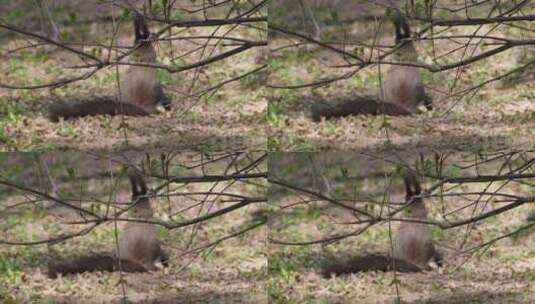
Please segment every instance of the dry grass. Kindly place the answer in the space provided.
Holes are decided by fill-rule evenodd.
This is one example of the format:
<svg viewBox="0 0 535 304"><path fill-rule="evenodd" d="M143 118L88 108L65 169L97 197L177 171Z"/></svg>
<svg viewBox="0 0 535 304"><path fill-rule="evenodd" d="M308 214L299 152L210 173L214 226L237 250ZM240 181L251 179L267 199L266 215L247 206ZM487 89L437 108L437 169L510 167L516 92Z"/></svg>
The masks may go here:
<svg viewBox="0 0 535 304"><path fill-rule="evenodd" d="M229 239L198 255L186 252L250 226L254 221L252 213L262 206L255 204L199 225L194 231L191 226L174 230L158 229L158 235L170 257L169 268L149 273L124 275L124 286L129 303L268 303L265 285L266 275L265 240L267 232L264 225L238 237ZM109 223L100 226L87 235L49 246L20 246L0 245L0 303L120 303L123 296L120 273L87 273L50 279L46 275L46 265L50 260L88 254L92 252L114 252L114 225ZM29 199L15 192L5 192L0 199L0 229L4 231L2 239L19 240L40 240L80 230L83 225L68 225L69 221L80 220L79 216L62 208L41 209L28 205L4 211L5 207ZM130 201L130 187L126 178L120 179L116 189L109 177L95 175L111 164L107 161L96 162L92 157L75 154L65 154L54 161L61 166L52 166L51 171L64 195L80 196L90 202L98 200L108 201L111 193L115 193L114 201L125 202ZM196 203L188 196L170 196L168 200L164 197L151 200L158 219L178 222L198 216L198 206L178 214L174 213ZM14 164L21 159L11 158L11 164L10 178L28 185L40 185L35 173L30 175L28 166L17 169ZM209 184L172 185L171 192L195 192L212 190L221 192L229 183ZM262 195L262 187L238 183L229 188L233 193L251 196ZM211 212L228 205L222 198L205 206L211 206ZM79 178L69 179L64 174L75 171ZM180 158L181 163L187 162L192 155L183 154ZM201 174L198 169L183 172L183 174ZM149 187L159 185L156 181L149 181ZM122 223L118 222L118 231L121 232ZM211 164L212 169L223 170Z"/></svg>
<svg viewBox="0 0 535 304"><path fill-rule="evenodd" d="M146 117L92 117L57 123L50 122L47 118L47 107L58 100L72 101L98 95L115 95L117 91L117 72L115 67L106 68L89 78L58 89L16 90L0 88L0 111L4 114L0 122L0 149L5 151L38 150L117 150L167 147L203 150L266 149L265 114L267 103L263 91L263 77L260 72L226 85L201 97L190 95L246 73L264 64L263 48L254 48L229 58L194 70L171 74L161 71L160 77L167 94L171 95L172 111L163 114ZM71 69L67 67L84 64L78 57L61 50L49 47L38 47L23 50L7 55L0 62L0 83L23 86L47 83L85 73L89 69ZM233 46L209 47L201 59L201 50L180 58L198 46L184 40L162 42L157 46L159 63L177 67L193 63L228 50ZM62 32L73 41L99 42L107 45L114 28L112 22L99 20L62 27ZM228 31L232 26L223 26L216 31L216 27L190 28L181 30L179 37L207 35ZM265 34L260 30L239 27L231 31L233 37L260 41ZM130 46L133 40L131 23L121 23L119 28L117 40L119 45ZM19 36L3 37L2 52L26 45L27 41ZM83 9L72 7L79 19L95 20L99 16L94 6ZM108 53L106 48L100 52L90 45L83 50L106 60ZM158 25L152 23L152 31L157 31ZM13 22L22 23L21 19L15 18ZM125 69L119 68L119 78Z"/></svg>
<svg viewBox="0 0 535 304"><path fill-rule="evenodd" d="M395 230L398 224L393 221L391 230L386 223L375 225L359 236L347 238L338 242L304 246L287 246L271 244L269 250L269 293L275 303L395 303L398 288L402 303L530 303L535 302L535 251L531 245L535 239L533 232L519 237L502 239L488 248L477 250L473 254L461 253L461 249L468 249L515 230L525 224L526 215L533 207L523 206L469 227L464 226L444 231L434 227L432 233L438 249L444 253L444 267L421 273L411 274L372 272L347 275L325 279L319 274L320 260L332 257L354 256L368 252L389 252L389 232ZM326 203L316 202L296 204L310 197L274 190L270 197L272 205L280 207L270 226L270 238L293 242L302 242L322 239L339 234L346 234L359 228L352 223L357 219L351 213ZM392 166L379 160L371 161L373 156L345 153L345 158L340 158L334 153L322 153L323 155L311 155L323 174L330 179L333 197L350 197L346 204L369 202L383 202L383 195L388 195L390 201L399 202L404 201L404 190L400 179L396 178L392 185L380 175L371 175L385 166L390 172ZM473 201L445 196L425 199L433 220L444 220L443 215L455 210L454 214L448 215L448 220L455 220L502 206L496 199L481 199L476 209L473 205L465 209L457 209ZM270 164L281 170L274 174L293 184L314 190L321 191L312 181L310 167L299 167L309 158L296 156L281 157ZM513 183L503 187L499 181L486 190L525 196L531 196L534 189L532 184ZM473 183L449 190L455 192L481 191L487 187L488 183ZM487 167L479 173L492 172L497 168ZM470 163L471 157L467 157L457 165ZM341 170L346 170L347 177L342 177ZM433 184L428 182L423 184L424 189Z"/></svg>
<svg viewBox="0 0 535 304"><path fill-rule="evenodd" d="M375 150L393 146L399 148L426 147L430 148L477 149L483 148L498 149L508 146L529 148L534 145L535 109L534 94L532 88L535 80L533 67L528 67L524 72L487 85L458 99L449 92L458 92L481 83L527 63L532 59L532 51L522 63L517 63L515 58L519 49L515 48L462 68L435 73L423 71L423 78L428 92L434 97L434 111L411 117L372 117L368 116L350 117L317 123L310 119L310 105L316 100L327 101L348 98L353 94L374 94L379 91L379 75L387 73L389 66L372 66L360 71L353 76L321 87L296 89L274 89L269 91L270 104L268 117L269 129L268 133L270 150L287 151L313 151L329 149L353 149ZM281 35L274 35L270 42L270 49L277 50L272 56L269 83L278 86L302 85L336 77L352 72L355 68L344 68L336 67L349 64L344 58L326 49L306 46L287 48L281 48L297 40ZM324 36L326 41L339 40L373 42L374 22L354 22L340 26L324 25ZM447 40L436 40L433 45L428 41L416 43L421 62L432 64L434 56L438 56L457 46ZM438 63L445 64L490 50L492 46L470 47L463 54L463 50L438 58ZM391 24L387 24L379 33L380 44L391 45L393 40ZM440 32L440 36L470 34L477 28L467 26ZM520 33L509 27L490 31L491 35L513 38L518 37ZM366 59L369 51L353 45L346 45L344 49L349 52L357 52ZM479 33L487 33L491 27L483 26ZM358 31L364 27L367 31Z"/></svg>

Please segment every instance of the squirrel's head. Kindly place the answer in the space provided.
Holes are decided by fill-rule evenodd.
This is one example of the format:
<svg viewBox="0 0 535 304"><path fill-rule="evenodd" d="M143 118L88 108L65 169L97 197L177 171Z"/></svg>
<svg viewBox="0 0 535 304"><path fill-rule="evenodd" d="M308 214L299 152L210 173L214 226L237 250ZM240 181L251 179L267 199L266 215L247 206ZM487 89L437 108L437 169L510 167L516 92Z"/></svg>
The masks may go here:
<svg viewBox="0 0 535 304"><path fill-rule="evenodd" d="M149 39L150 33L147 26L146 21L143 15L138 12L134 12L134 18L135 44L138 44L145 40Z"/></svg>
<svg viewBox="0 0 535 304"><path fill-rule="evenodd" d="M156 53L152 41L154 35L150 33L144 16L136 11L134 14L134 33L135 39L134 41L136 50L132 54L137 61L146 62L152 62L156 61Z"/></svg>
<svg viewBox="0 0 535 304"><path fill-rule="evenodd" d="M423 200L421 196L421 187L419 182L414 173L409 169L403 174L403 177L406 193L406 204L408 204L407 211L410 213L409 216L416 217L427 217L427 212Z"/></svg>
<svg viewBox="0 0 535 304"><path fill-rule="evenodd" d="M404 39L410 38L411 36L410 28L405 17L398 8L393 8L395 9L389 9L387 12L388 15L390 15L395 28L395 40L396 44L398 44Z"/></svg>
<svg viewBox="0 0 535 304"><path fill-rule="evenodd" d="M150 205L150 200L148 196L148 191L147 186L142 176L133 168L128 171L128 174L132 189L132 202L136 206L132 208L132 212L135 217L139 217L144 218L152 217L153 211Z"/></svg>
<svg viewBox="0 0 535 304"><path fill-rule="evenodd" d="M413 61L417 60L417 54L416 49L412 40L411 39L411 31L405 15L402 14L399 8L389 8L387 11L387 15L391 19L395 29L395 42L399 47L396 53L399 58L403 61Z"/></svg>

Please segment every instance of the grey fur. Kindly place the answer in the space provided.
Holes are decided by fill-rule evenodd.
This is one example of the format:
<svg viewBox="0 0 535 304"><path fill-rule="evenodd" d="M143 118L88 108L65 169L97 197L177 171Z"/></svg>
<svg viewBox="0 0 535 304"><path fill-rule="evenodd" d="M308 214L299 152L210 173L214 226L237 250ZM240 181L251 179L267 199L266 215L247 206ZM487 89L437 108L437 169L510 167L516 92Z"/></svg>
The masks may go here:
<svg viewBox="0 0 535 304"><path fill-rule="evenodd" d="M135 48L129 58L132 63L124 72L120 74L120 84L118 98L111 97L105 98L94 98L76 103L68 103L62 102L54 104L49 108L49 118L53 121L57 121L61 118L68 119L80 117L106 114L111 115L118 115L143 116L153 114L159 112L158 106L162 105L165 110L170 110L170 101L165 95L158 74L158 69L153 67L135 65L140 63L157 64L157 57L155 49L150 40L150 33L143 16L136 13L134 19Z"/></svg>
<svg viewBox="0 0 535 304"><path fill-rule="evenodd" d="M405 108L413 113L420 113L419 106L423 105L428 109L432 109L430 96L426 94L421 77L421 68L405 65L391 65L383 78L381 97L385 101L396 104ZM410 40L410 28L404 16L396 8L393 18L396 34L396 42L398 45L398 49L394 56L394 60L404 63L418 63L418 53L412 40Z"/></svg>
<svg viewBox="0 0 535 304"><path fill-rule="evenodd" d="M96 254L65 261L51 263L48 267L48 276L52 278L56 278L58 274L67 274L97 271L118 271L119 269L126 272L143 272L157 270L157 263L161 262L165 266L167 266L168 256L162 249L156 234L156 229L155 224L135 222L128 222L120 237L118 247L118 251L115 255L103 254ZM132 190L132 215L134 218L152 220L154 212L150 204L150 200L147 196L148 190L143 178L136 172L132 170L129 174Z"/></svg>
<svg viewBox="0 0 535 304"><path fill-rule="evenodd" d="M335 259L331 258L323 263L321 273L324 277L329 277L334 274L335 275L368 271L390 271L395 270L399 272L417 272L429 269L429 263L434 260L437 264L442 267L442 255L436 250L431 238L431 234L428 226L424 224L404 221L400 225L394 236L393 245L393 256L376 254L370 254L362 255L350 258ZM427 217L427 210L421 197L421 188L419 182L411 172L407 172L404 178L406 193L406 201L407 205L406 210L409 214L409 218L425 220Z"/></svg>
<svg viewBox="0 0 535 304"><path fill-rule="evenodd" d="M428 110L432 110L432 99L425 91L421 77L421 69L407 64L418 62L418 58L417 51L412 40L410 40L411 35L410 28L405 18L397 8L391 18L395 28L395 39L397 46L397 51L393 54L394 60L404 64L392 64L382 78L381 90L377 96L367 96L361 95L336 104L327 105L327 103L321 101L313 103L311 109L313 121L320 121L322 117L326 119L342 117L352 115L380 115L403 116L421 113L419 108L422 104Z"/></svg>
<svg viewBox="0 0 535 304"><path fill-rule="evenodd" d="M416 265L422 269L427 269L431 260L435 259L438 255L431 238L431 233L428 225L421 223L403 221L400 225L394 239L393 256L398 259L406 261ZM409 171L404 178L406 189L406 197L407 205L406 209L409 219L427 220L428 212L421 197L421 192L420 185L415 176Z"/></svg>
<svg viewBox="0 0 535 304"><path fill-rule="evenodd" d="M142 265L148 270L156 270L156 262L164 262L168 258L163 252L156 234L156 229L155 224L134 222L128 222L119 240L119 250L118 255L122 259L136 262ZM150 200L147 196L147 187L142 177L136 171L130 171L129 176L133 190L132 201L134 205L132 215L136 218L152 220L153 216L153 210L150 204Z"/></svg>

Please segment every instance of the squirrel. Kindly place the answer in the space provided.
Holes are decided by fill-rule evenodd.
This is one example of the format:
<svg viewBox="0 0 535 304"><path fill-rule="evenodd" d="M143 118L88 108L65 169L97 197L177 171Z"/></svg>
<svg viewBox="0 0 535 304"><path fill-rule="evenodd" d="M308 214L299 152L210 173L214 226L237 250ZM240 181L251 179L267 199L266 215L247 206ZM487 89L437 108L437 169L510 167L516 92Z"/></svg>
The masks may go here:
<svg viewBox="0 0 535 304"><path fill-rule="evenodd" d="M154 224L137 222L127 222L118 242L118 254L97 254L89 256L81 257L68 261L62 261L51 263L48 267L48 277L55 278L60 274L70 274L86 272L101 271L145 272L157 269L156 264L160 262L167 267L169 257L162 249L159 241L156 236L156 228ZM129 173L129 178L132 189L132 214L135 218L142 219L152 219L154 213L147 195L147 187L142 177L132 169Z"/></svg>
<svg viewBox="0 0 535 304"><path fill-rule="evenodd" d="M58 122L60 118L67 119L105 114L114 115L144 116L157 113L160 105L166 110L170 110L170 102L168 98L164 93L158 77L158 72L156 68L152 67L134 65L130 65L127 70L121 77L119 99L111 96L103 97L95 97L88 101L69 103L62 102L53 104L49 107L49 119L54 122ZM150 34L145 20L143 16L135 11L134 22L135 46L130 58L137 63L156 63L156 52L152 43L149 39Z"/></svg>
<svg viewBox="0 0 535 304"><path fill-rule="evenodd" d="M430 269L429 262L434 261L438 266L442 266L443 255L436 250L431 238L431 233L426 224L406 221L403 221L400 225L394 236L393 245L393 256L388 255L372 254L354 257L348 259L337 261L327 261L322 265L321 274L327 278L333 275L370 271L390 271L395 270L399 272L419 272ZM427 210L421 197L421 190L419 182L413 174L409 172L403 176L406 192L406 210L410 218L423 220L427 219Z"/></svg>
<svg viewBox="0 0 535 304"><path fill-rule="evenodd" d="M421 78L420 71L418 67L399 65L391 65L384 77L382 84L382 89L379 96L362 95L358 95L348 100L332 105L322 101L312 104L312 119L315 121L320 121L322 117L328 119L360 114L376 115L405 116L420 113L419 106L423 104L428 110L432 110L432 100L430 96L426 94ZM392 21L395 28L395 40L398 50L393 54L395 59L402 62L417 62L418 56L414 43L410 39L411 35L410 28L405 18L398 9L394 9L392 16Z"/></svg>

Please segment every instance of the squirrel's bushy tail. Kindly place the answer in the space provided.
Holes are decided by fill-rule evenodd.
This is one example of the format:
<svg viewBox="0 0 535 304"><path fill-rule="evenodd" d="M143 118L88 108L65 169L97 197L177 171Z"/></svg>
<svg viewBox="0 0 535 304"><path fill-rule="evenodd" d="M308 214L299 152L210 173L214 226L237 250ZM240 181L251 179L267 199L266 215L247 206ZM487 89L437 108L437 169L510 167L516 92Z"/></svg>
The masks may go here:
<svg viewBox="0 0 535 304"><path fill-rule="evenodd" d="M398 259L390 258L392 257L375 254L361 256L334 260L330 259L323 262L321 266L321 274L323 277L328 278L334 275L371 271L383 271L383 272L396 270L396 271L405 273L412 272L419 272L423 270L418 266L406 261Z"/></svg>
<svg viewBox="0 0 535 304"><path fill-rule="evenodd" d="M116 115L145 116L151 114L144 109L134 105L117 101L114 97L96 97L92 100L88 100L79 102L68 103L62 102L51 105L49 109L49 119L54 122L58 122L60 118L67 119L78 118L78 117L99 115L101 114Z"/></svg>
<svg viewBox="0 0 535 304"><path fill-rule="evenodd" d="M315 121L320 121L322 117L329 119L343 117L353 115L381 115L381 114L393 116L405 116L413 114L412 112L398 105L380 101L370 96L357 96L352 99L341 102L330 104L323 102L317 102L312 105L312 119Z"/></svg>
<svg viewBox="0 0 535 304"><path fill-rule="evenodd" d="M92 256L81 257L68 261L55 262L48 265L48 273L47 273L50 278L55 278L60 274L64 275L69 274L98 271L106 271L111 272L121 270L124 272L146 272L147 270L141 265L131 261L125 260L120 260L120 269L119 267L119 260L112 256L106 255L96 255Z"/></svg>

